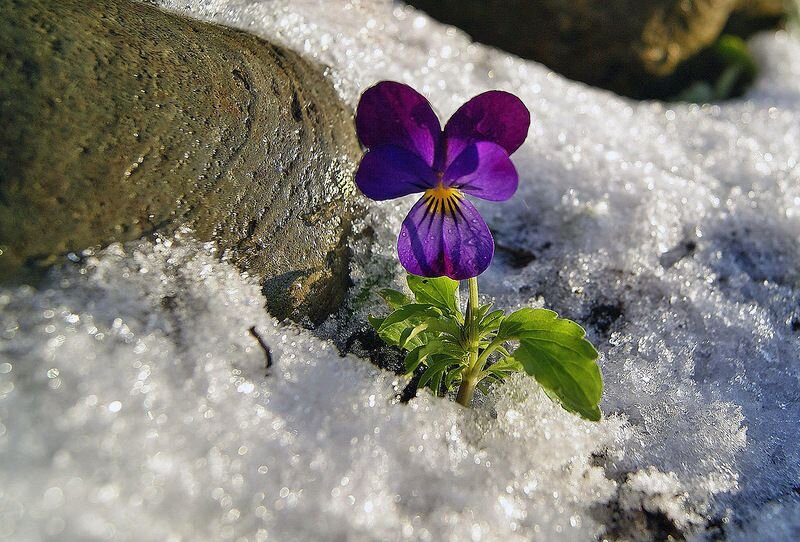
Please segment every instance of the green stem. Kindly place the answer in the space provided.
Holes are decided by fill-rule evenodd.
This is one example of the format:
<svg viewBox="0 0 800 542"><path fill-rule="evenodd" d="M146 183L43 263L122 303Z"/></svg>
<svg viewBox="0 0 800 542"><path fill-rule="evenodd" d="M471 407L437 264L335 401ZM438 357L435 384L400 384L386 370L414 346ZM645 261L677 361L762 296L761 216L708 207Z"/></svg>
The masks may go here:
<svg viewBox="0 0 800 542"><path fill-rule="evenodd" d="M469 309L471 309L472 315L477 310L479 301L478 298L478 286L477 277L473 277L468 279L469 292Z"/></svg>
<svg viewBox="0 0 800 542"><path fill-rule="evenodd" d="M477 368L482 371L490 355L498 348L503 344L504 340L494 340L486 347L477 360Z"/></svg>
<svg viewBox="0 0 800 542"><path fill-rule="evenodd" d="M461 382L457 395L456 402L468 408L472 400L472 399L477 382L477 378L464 378Z"/></svg>
<svg viewBox="0 0 800 542"><path fill-rule="evenodd" d="M471 403L475 388L477 384L477 376L480 371L478 352L478 347L479 341L478 332L479 322L477 322L475 317L479 305L477 277L468 278L469 296L464 327L466 334L466 341L468 345L468 365L461 382L458 392L456 401L462 405L468 407Z"/></svg>

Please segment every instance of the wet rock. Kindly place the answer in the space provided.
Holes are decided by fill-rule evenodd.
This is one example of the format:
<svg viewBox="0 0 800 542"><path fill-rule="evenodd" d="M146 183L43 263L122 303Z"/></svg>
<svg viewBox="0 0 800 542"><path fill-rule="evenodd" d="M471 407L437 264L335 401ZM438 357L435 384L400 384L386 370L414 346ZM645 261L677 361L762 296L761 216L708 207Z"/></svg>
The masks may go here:
<svg viewBox="0 0 800 542"><path fill-rule="evenodd" d="M679 65L713 43L719 36L732 12L737 11L742 21L774 17L779 0L657 0L644 2L637 0L408 0L409 4L424 10L441 21L460 27L478 41L499 47L521 56L539 61L570 78L639 98L663 98L678 93L681 83L670 78Z"/></svg>
<svg viewBox="0 0 800 542"><path fill-rule="evenodd" d="M788 14L787 7L790 3L785 0L740 0L738 7L731 15L725 28L724 32L746 37L756 32L781 26Z"/></svg>
<svg viewBox="0 0 800 542"><path fill-rule="evenodd" d="M155 232L169 232L186 223L201 240L212 240L241 267L262 279L272 314L317 322L338 305L349 282L345 240L354 211L352 204L352 174L359 151L350 111L340 102L319 68L296 54L239 31L186 19L134 1L112 0L100 3L72 0L0 1L0 275L2 281L30 281L32 271L84 247L134 239Z"/></svg>

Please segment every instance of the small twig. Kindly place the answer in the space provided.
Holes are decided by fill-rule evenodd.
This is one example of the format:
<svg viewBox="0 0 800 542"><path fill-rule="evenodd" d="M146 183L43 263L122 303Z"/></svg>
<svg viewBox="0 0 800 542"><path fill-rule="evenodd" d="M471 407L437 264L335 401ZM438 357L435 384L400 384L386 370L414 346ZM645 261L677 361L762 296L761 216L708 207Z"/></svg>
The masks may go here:
<svg viewBox="0 0 800 542"><path fill-rule="evenodd" d="M255 325L249 328L250 334L256 339L260 346L263 350L265 354L265 369L269 370L273 364L273 361L270 347L263 339L256 330Z"/></svg>

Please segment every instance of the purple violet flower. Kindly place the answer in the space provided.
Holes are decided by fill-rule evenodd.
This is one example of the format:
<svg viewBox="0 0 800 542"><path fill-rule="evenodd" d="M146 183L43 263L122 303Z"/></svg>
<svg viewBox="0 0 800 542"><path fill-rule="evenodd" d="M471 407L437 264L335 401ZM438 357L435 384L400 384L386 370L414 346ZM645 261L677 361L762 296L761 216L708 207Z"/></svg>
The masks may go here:
<svg viewBox="0 0 800 542"><path fill-rule="evenodd" d="M504 91L489 91L472 98L457 110L442 130L438 119L427 99L407 85L390 81L383 81L366 90L361 97L356 114L356 127L359 138L367 150L356 174L356 185L368 197L375 200L388 200L419 192L424 195L412 208L403 222L398 239L398 253L401 264L412 274L428 277L447 276L458 281L478 276L487 268L493 257L494 242L488 227L474 206L465 198L465 194L490 201L504 201L515 193L518 183L518 174L509 157L526 139L531 115L519 98Z"/></svg>

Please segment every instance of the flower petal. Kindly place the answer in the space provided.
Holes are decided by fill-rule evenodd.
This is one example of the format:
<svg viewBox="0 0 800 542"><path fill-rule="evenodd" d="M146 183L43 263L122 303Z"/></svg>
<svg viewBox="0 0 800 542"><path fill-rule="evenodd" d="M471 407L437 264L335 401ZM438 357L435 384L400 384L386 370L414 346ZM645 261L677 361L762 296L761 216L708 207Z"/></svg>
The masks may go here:
<svg viewBox="0 0 800 542"><path fill-rule="evenodd" d="M516 192L518 184L518 174L505 149L494 143L482 141L469 145L454 159L445 172L443 178L444 184L458 189L466 193L479 198L492 201L503 201L508 199Z"/></svg>
<svg viewBox="0 0 800 542"><path fill-rule="evenodd" d="M464 148L476 141L490 141L502 146L510 156L522 144L527 136L530 123L530 113L521 100L512 94L496 90L483 93L473 98L460 107L449 120L444 129L444 134L447 144L447 154L443 166L447 167L457 158Z"/></svg>
<svg viewBox="0 0 800 542"><path fill-rule="evenodd" d="M420 157L408 150L392 145L383 145L372 148L363 156L355 177L356 185L363 194L374 200L387 200L426 190L435 185L436 175L432 170Z"/></svg>
<svg viewBox="0 0 800 542"><path fill-rule="evenodd" d="M356 126L358 135L363 145L369 148L385 144L390 144L405 148L415 153L429 165L433 165L435 153L440 141L441 131L439 121L426 98L409 86L391 81L383 81L364 91L357 107L356 118Z"/></svg>
<svg viewBox="0 0 800 542"><path fill-rule="evenodd" d="M485 270L492 260L494 249L494 242L488 227L473 205L464 199L457 201L455 208L442 205L430 207L428 202L423 198L416 203L403 222L398 240L398 253L400 261L406 270L413 274L428 277L447 276L455 280L462 280L477 276Z"/></svg>

